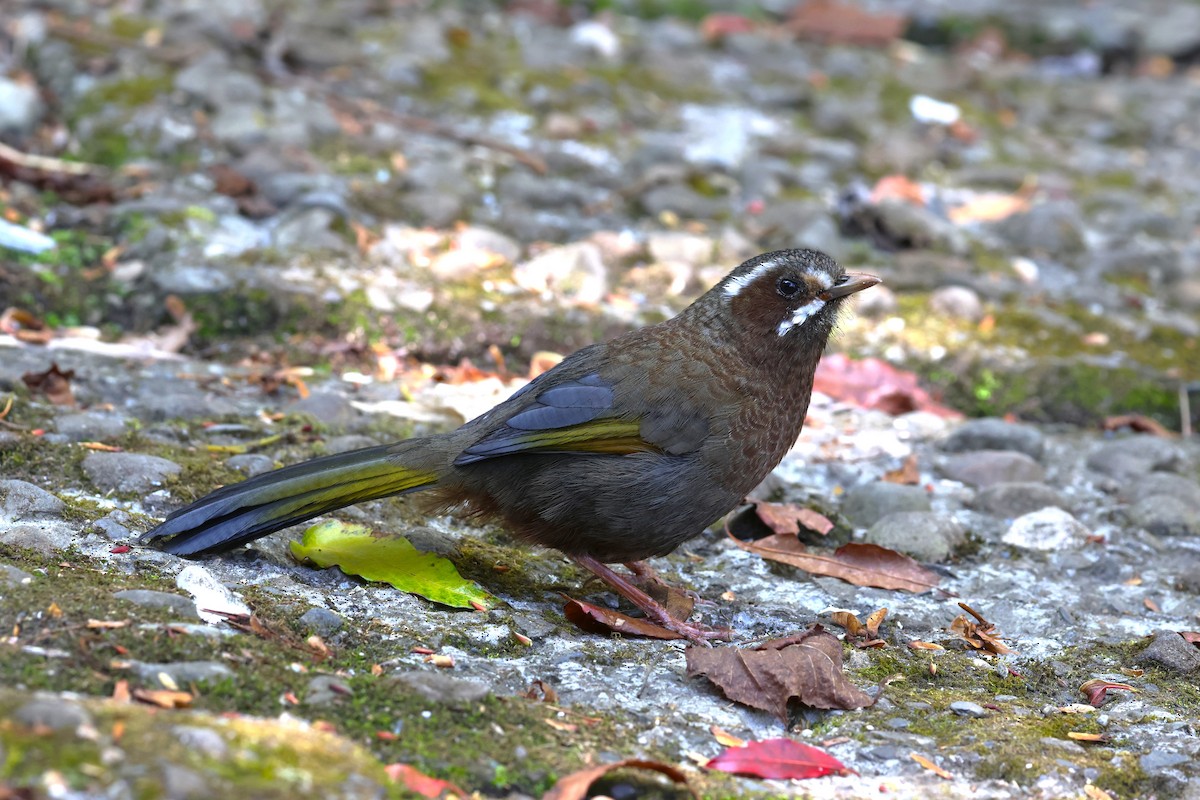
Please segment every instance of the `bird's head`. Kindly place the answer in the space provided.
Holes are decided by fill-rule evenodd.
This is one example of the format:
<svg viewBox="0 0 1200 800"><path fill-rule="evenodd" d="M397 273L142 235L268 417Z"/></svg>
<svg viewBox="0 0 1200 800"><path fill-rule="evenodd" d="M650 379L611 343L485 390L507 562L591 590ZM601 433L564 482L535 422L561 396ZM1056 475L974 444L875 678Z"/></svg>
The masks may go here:
<svg viewBox="0 0 1200 800"><path fill-rule="evenodd" d="M802 338L823 349L836 321L838 309L848 296L879 283L880 279L866 274L848 273L830 257L815 250L793 249L767 253L744 262L712 290L713 299L721 304L741 334L749 339L793 343Z"/></svg>

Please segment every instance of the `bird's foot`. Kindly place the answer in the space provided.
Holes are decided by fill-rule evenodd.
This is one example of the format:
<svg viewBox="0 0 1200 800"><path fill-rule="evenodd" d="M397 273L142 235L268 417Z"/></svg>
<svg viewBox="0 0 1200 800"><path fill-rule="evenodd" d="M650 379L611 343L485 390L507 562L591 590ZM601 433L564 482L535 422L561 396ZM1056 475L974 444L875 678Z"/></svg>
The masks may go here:
<svg viewBox="0 0 1200 800"><path fill-rule="evenodd" d="M706 600L693 590L671 584L660 576L654 568L644 561L633 561L622 563L632 574L636 583L649 592L653 592L655 586L660 588L663 593L674 592L680 593L698 605L714 605L713 601Z"/></svg>
<svg viewBox="0 0 1200 800"><path fill-rule="evenodd" d="M668 609L640 588L629 578L614 571L603 563L589 556L572 556L573 560L593 573L641 610L648 619L660 626L676 633L696 645L709 646L712 640L731 640L734 632L728 629L716 629L682 620L672 615ZM645 579L647 573L660 583L664 583L654 575L653 570L641 562L632 562L627 565L636 577Z"/></svg>

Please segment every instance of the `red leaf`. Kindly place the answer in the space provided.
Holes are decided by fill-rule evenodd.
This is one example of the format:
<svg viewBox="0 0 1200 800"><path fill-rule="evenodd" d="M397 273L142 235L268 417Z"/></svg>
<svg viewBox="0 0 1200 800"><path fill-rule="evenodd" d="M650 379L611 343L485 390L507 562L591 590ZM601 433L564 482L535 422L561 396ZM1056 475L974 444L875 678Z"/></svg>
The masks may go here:
<svg viewBox="0 0 1200 800"><path fill-rule="evenodd" d="M845 774L854 772L821 749L786 738L778 738L748 743L745 747L731 747L704 765L709 769L768 779L806 779L832 774Z"/></svg>
<svg viewBox="0 0 1200 800"><path fill-rule="evenodd" d="M437 798L448 792L459 798L467 798L467 793L452 783L426 775L410 765L398 763L386 765L385 771L391 780L401 783L408 790L427 798Z"/></svg>
<svg viewBox="0 0 1200 800"><path fill-rule="evenodd" d="M862 407L881 410L894 416L916 410L925 410L945 418L960 418L961 414L935 402L925 390L919 387L915 373L898 370L880 359L872 358L854 361L841 354L830 354L821 359L815 377L814 389L835 399L855 403Z"/></svg>

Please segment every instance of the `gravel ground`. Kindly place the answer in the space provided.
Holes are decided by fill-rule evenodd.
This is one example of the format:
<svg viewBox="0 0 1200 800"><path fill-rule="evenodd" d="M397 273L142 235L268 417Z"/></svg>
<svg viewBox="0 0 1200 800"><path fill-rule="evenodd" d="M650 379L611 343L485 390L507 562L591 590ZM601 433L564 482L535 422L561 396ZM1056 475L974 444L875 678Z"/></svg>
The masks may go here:
<svg viewBox="0 0 1200 800"><path fill-rule="evenodd" d="M83 177L1 152L0 307L23 310L0 321L0 400L15 398L0 427L0 665L0 789L30 787L36 797L404 796L380 766L401 761L490 797L532 797L584 762L644 757L681 765L706 797L1200 798L1200 650L1178 634L1200 630L1200 454L1184 399L1200 374L1200 127L1196 3L863 3L857 8L906 14L904 39L816 43L812 18L763 2L744 25L707 4L622 4L595 16L562 4L74 2L8 2L0 32L0 142L96 165ZM175 507L233 479L314 455L446 428L484 411L520 381L390 381L419 363L473 362L520 375L541 350L565 351L675 312L746 256L788 245L815 247L886 281L865 294L833 347L914 370L936 395L971 418L939 414L906 389L889 403L815 398L802 439L756 495L818 508L839 523L834 535L904 551L940 572L941 591L917 595L869 589L763 562L712 530L656 566L706 599L700 615L749 641L795 633L839 610L889 609L882 649L847 649L847 675L881 699L854 713L796 708L790 724L735 704L685 672L682 645L584 635L562 619L560 591L616 603L558 556L509 546L502 532L424 515L404 501L371 503L341 514L445 554L502 601L490 612L455 612L376 584L294 564L281 533L245 552L193 562L122 545ZM720 777L695 765L719 752L712 725L751 740L786 735L825 746L858 774L796 782ZM201 618L187 588L199 580L225 587L267 625L268 635ZM1013 652L997 656L967 650L948 629L962 601L983 613ZM136 691L187 689L197 710L154 713L119 703L121 679ZM57 364L69 377L75 405L57 405L22 379ZM1081 685L1096 678L1129 685L1084 714ZM1176 433L1104 432L1100 422L1118 413ZM916 95L951 104L958 121L914 118ZM651 783L617 782L611 797L674 796ZM540 679L557 691L557 705L516 699ZM908 486L882 479L911 458L918 475ZM949 772L945 780L915 762L916 752ZM454 659L453 670L426 661L425 650ZM58 247L34 256L40 230Z"/></svg>

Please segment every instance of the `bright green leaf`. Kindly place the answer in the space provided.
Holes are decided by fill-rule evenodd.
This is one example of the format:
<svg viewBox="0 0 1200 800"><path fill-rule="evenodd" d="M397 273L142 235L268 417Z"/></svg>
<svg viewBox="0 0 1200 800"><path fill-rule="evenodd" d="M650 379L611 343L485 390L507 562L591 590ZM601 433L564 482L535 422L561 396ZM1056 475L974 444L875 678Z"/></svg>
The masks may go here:
<svg viewBox="0 0 1200 800"><path fill-rule="evenodd" d="M360 525L328 521L307 528L300 542L291 542L291 552L297 559L309 561L323 568L336 565L344 571L374 581L386 582L403 591L409 592L448 606L470 609L478 605L489 606L493 598L475 583L461 577L451 562L435 554L418 551L410 542L401 536L381 535Z"/></svg>

